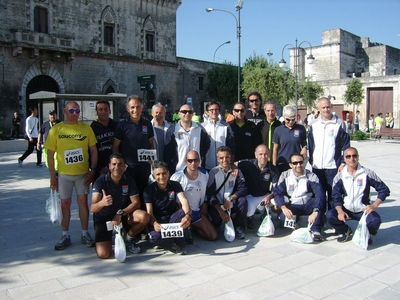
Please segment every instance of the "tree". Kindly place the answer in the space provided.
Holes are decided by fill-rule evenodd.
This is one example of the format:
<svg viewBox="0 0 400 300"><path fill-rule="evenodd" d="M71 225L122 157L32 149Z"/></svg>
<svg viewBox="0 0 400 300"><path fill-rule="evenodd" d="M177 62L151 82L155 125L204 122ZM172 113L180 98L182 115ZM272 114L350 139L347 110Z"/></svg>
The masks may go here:
<svg viewBox="0 0 400 300"><path fill-rule="evenodd" d="M207 77L208 79L206 83L205 88L208 93L210 97L220 102L226 106L230 106L236 102L237 102L237 67L229 63L226 62L223 64L214 65L207 73Z"/></svg>
<svg viewBox="0 0 400 300"><path fill-rule="evenodd" d="M359 79L355 78L353 79L347 83L347 88L344 95L345 105L349 105L353 104L353 116L355 116L355 105L359 106L362 102L364 97L363 92L364 92L363 87L363 85Z"/></svg>
<svg viewBox="0 0 400 300"><path fill-rule="evenodd" d="M278 105L282 107L287 104L290 100L294 98L295 92L294 86L295 79L292 73L281 68L280 68L278 64L269 62L267 58L254 54L248 60L247 58L242 70L243 80L241 88L245 95L247 95L255 90L260 93L264 101L274 101L278 103Z"/></svg>
<svg viewBox="0 0 400 300"><path fill-rule="evenodd" d="M323 92L323 87L315 81L311 81L308 77L306 80L299 83L298 88L298 92L299 98L301 98L303 103L309 108L314 108L316 103L316 100L321 96Z"/></svg>

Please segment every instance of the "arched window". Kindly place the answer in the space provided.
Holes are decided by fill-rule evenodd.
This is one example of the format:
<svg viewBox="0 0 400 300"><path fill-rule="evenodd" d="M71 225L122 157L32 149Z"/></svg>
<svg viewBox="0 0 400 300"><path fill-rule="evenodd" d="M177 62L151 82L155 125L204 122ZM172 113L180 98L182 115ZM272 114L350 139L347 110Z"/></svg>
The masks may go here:
<svg viewBox="0 0 400 300"><path fill-rule="evenodd" d="M145 20L143 26L144 46L143 44L144 54L145 58L150 59L155 59L156 45L156 31L151 16L148 16Z"/></svg>
<svg viewBox="0 0 400 300"><path fill-rule="evenodd" d="M117 50L116 47L116 42L117 38L116 31L116 15L113 9L109 6L107 6L103 11L101 17L101 25L102 43L101 48L102 52L110 54L115 54Z"/></svg>
<svg viewBox="0 0 400 300"><path fill-rule="evenodd" d="M35 32L44 33L48 34L48 11L46 8L38 6L37 5L34 9L34 30Z"/></svg>

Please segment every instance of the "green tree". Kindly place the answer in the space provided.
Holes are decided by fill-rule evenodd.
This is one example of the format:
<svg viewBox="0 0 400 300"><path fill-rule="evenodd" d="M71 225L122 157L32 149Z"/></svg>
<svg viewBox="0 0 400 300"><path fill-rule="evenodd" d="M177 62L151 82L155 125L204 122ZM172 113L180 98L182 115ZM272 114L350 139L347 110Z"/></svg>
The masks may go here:
<svg viewBox="0 0 400 300"><path fill-rule="evenodd" d="M359 106L362 102L364 97L363 95L364 89L363 90L363 85L359 79L355 78L353 79L347 83L347 88L344 95L345 104L348 105L353 105L353 116L355 116L355 105Z"/></svg>
<svg viewBox="0 0 400 300"><path fill-rule="evenodd" d="M299 82L298 87L298 94L302 101L307 107L313 109L316 105L316 100L322 95L323 91L324 91L322 86L314 81L311 81L308 77L305 81Z"/></svg>
<svg viewBox="0 0 400 300"><path fill-rule="evenodd" d="M262 96L264 101L274 101L278 103L278 105L282 107L287 104L290 100L294 98L295 92L294 85L295 79L292 73L279 67L280 66L276 63L269 62L267 58L259 55L253 54L253 56L247 58L242 70L243 80L241 87L245 96L254 91L259 92Z"/></svg>
<svg viewBox="0 0 400 300"><path fill-rule="evenodd" d="M223 64L214 65L207 73L207 77L208 79L206 83L205 88L208 93L210 97L220 102L226 106L230 106L236 102L237 102L237 67L229 63L226 62Z"/></svg>

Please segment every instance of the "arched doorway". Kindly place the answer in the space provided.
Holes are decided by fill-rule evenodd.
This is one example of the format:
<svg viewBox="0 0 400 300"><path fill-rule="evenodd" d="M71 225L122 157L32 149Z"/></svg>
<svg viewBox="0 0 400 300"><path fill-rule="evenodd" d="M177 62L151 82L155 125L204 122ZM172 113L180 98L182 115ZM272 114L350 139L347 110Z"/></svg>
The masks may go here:
<svg viewBox="0 0 400 300"><path fill-rule="evenodd" d="M53 109L57 111L57 100L47 101L43 101L33 100L29 99L29 95L41 91L47 91L51 92L60 93L60 88L56 81L52 78L46 75L38 75L31 79L28 84L26 88L26 93L25 97L26 101L26 109L27 109L26 113L28 116L28 111L29 107L34 106L38 107L39 113L39 118L41 122L46 121L48 116L48 112ZM60 117L60 113L58 111L58 117Z"/></svg>

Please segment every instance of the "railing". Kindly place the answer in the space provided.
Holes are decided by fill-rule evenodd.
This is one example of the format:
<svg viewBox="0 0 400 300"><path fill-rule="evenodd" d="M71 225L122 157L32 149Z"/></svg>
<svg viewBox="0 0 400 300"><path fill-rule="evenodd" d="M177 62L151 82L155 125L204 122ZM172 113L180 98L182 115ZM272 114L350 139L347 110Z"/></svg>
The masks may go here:
<svg viewBox="0 0 400 300"><path fill-rule="evenodd" d="M61 51L68 51L73 50L74 42L72 38L63 38L52 35L35 32L27 32L17 31L14 35L14 39L16 43L16 46L34 47L37 48L49 49Z"/></svg>

